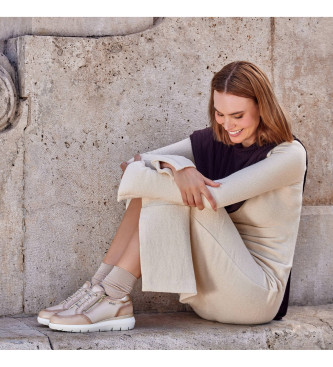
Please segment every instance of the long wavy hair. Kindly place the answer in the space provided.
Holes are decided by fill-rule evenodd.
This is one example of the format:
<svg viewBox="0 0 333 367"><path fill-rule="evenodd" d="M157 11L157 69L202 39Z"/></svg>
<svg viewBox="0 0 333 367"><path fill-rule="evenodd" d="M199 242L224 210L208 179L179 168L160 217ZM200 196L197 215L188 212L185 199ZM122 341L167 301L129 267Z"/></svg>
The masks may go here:
<svg viewBox="0 0 333 367"><path fill-rule="evenodd" d="M286 141L290 142L294 140L291 130L291 119L278 102L273 90L270 82L264 72L252 63L245 61L236 61L226 65L218 72L214 76L211 82L211 89L209 105L209 112L210 122L215 140L222 142L228 145L234 145L228 134L221 125L216 122L213 96L214 90L242 97L253 99L259 108L260 120L257 130L256 138L256 142L258 146L271 143L279 144Z"/></svg>

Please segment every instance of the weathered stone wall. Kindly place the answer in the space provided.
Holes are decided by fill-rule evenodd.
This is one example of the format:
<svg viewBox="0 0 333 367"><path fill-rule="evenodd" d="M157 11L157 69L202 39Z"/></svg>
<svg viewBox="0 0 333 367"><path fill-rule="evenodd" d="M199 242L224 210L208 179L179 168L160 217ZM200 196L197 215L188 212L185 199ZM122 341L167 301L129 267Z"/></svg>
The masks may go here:
<svg viewBox="0 0 333 367"><path fill-rule="evenodd" d="M137 153L163 146L187 137L192 131L208 126L207 110L210 80L226 63L236 60L249 60L262 68L271 80L280 101L292 117L294 134L301 139L309 151L309 169L304 201L305 206L315 206L311 212L316 218L303 214L297 248L292 278L291 304L315 304L333 302L332 284L326 282L333 269L331 232L327 229L332 221L331 207L323 211L317 206L333 205L332 178L332 118L329 98L332 94L332 86L328 82L332 52L328 27L333 20L326 18L166 18L159 24L145 31L129 35L97 38L41 36L23 36L8 40L5 52L18 71L19 93L26 107L11 129L0 134L2 154L1 168L1 262L8 262L1 270L1 292L0 309L3 314L23 312L34 313L41 308L60 301L93 274L103 257L119 225L126 203L118 204L116 198L121 174L120 163ZM136 310L179 310L187 308L178 303L178 296L162 293L141 292L141 280L134 290ZM311 273L315 280L307 279L305 270L314 271L314 253L324 254L320 264L325 266L320 273ZM314 293L312 285L314 281L321 284ZM15 158L21 165L10 166ZM16 293L8 292L13 283Z"/></svg>
<svg viewBox="0 0 333 367"><path fill-rule="evenodd" d="M139 32L147 29L153 26L154 18L150 17L79 17L72 18L63 17L0 17L0 52L3 52L5 40L22 35L42 35L65 36L103 36L124 35Z"/></svg>
<svg viewBox="0 0 333 367"><path fill-rule="evenodd" d="M333 18L275 18L274 23L274 35L272 36L273 72L275 90L280 100L290 113L293 120L293 130L295 135L304 142L308 151L309 165L304 201L304 205L333 205L333 197L332 183L333 175L333 119L331 102L333 95L333 70L332 66L333 60L333 45L331 41L333 33Z"/></svg>
<svg viewBox="0 0 333 367"><path fill-rule="evenodd" d="M28 104L24 101L23 112L19 121L15 129L10 130L5 134L0 134L0 243L0 262L1 266L0 275L0 315L9 313L13 314L21 312L23 308L24 278L24 241L25 223L24 196L24 162L25 148L24 129L26 125L28 117Z"/></svg>

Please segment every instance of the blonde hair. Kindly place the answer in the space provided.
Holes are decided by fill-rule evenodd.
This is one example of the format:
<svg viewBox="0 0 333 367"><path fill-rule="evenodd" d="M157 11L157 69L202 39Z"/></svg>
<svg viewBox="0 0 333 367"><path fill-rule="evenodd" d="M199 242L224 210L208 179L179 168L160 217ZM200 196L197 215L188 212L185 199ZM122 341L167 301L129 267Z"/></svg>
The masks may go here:
<svg viewBox="0 0 333 367"><path fill-rule="evenodd" d="M268 79L264 72L260 68L249 62L245 61L236 61L226 65L218 72L214 76L211 82L211 91L209 105L209 109L210 125L212 128L215 139L229 145L233 144L228 134L221 125L216 122L215 116L214 99L213 100L214 90L242 97L253 99L259 108L260 120L257 130L256 142L260 147L264 144L273 143L279 144L286 141L290 142L294 140L291 130L290 118L279 104Z"/></svg>

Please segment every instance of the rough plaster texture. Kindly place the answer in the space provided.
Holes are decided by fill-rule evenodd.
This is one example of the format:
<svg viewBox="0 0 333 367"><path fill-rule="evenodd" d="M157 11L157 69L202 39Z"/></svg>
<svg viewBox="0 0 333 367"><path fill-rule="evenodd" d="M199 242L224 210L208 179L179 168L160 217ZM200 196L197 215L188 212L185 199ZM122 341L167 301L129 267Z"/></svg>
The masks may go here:
<svg viewBox="0 0 333 367"><path fill-rule="evenodd" d="M290 307L288 314L283 320L260 325L239 325L225 324L204 320L192 312L153 314L144 313L135 315L136 323L134 330L88 333L70 333L54 331L37 323L36 317L0 318L0 349L19 349L92 350L107 349L118 350L235 350L249 349L254 350L312 350L333 349L333 304L329 305L319 306Z"/></svg>
<svg viewBox="0 0 333 367"><path fill-rule="evenodd" d="M295 252L291 280L290 304L301 305L318 305L328 303L333 303L333 284L332 280L333 270L333 206L328 207L318 206L313 207L303 207L298 237Z"/></svg>
<svg viewBox="0 0 333 367"><path fill-rule="evenodd" d="M275 18L274 22L273 51L273 70L275 90L281 101L287 108L293 120L293 130L295 135L305 144L308 151L309 165L304 201L304 205L329 205L333 204L332 180L333 176L333 133L332 126L333 116L332 112L333 86L333 45L332 41L333 33L333 18Z"/></svg>
<svg viewBox="0 0 333 367"><path fill-rule="evenodd" d="M23 35L45 35L68 36L99 36L124 35L139 32L149 28L153 25L154 18L150 17L0 17L0 53L3 50L5 42L7 39Z"/></svg>
<svg viewBox="0 0 333 367"><path fill-rule="evenodd" d="M26 36L9 39L5 53L18 69L20 94L29 104L28 125L22 136L24 147L24 200L20 202L24 209L24 253L21 242L17 240L11 245L8 241L9 233L5 232L5 248L12 246L11 250L24 256L24 312L35 313L43 307L57 303L77 289L97 268L119 225L125 206L117 203L116 196L121 174L120 163L138 152L144 152L186 138L193 130L208 127L207 110L209 84L214 72L230 61L239 59L250 60L262 67L270 79L278 77L277 67L271 62L280 41L286 53L291 57L289 45L272 34L273 27L270 18L167 18L160 25L133 35L97 38L34 36ZM190 308L178 303L178 295L162 293L141 292L141 279L136 285L133 293L136 311L178 311ZM332 192L320 166L313 165L308 175L322 180L324 189L318 192L309 184L304 201L323 204ZM321 119L310 137L320 145L323 141L321 131L325 132L327 121ZM294 297L296 302L313 303L314 294L301 290ZM330 151L321 151L323 165L328 169L332 162ZM13 145L13 139L8 131L3 137L9 146ZM7 293L6 301L8 305L16 303L16 298ZM329 106L319 100L318 103L328 116ZM4 315L9 312L0 299L0 308ZM307 75L299 74L296 81L299 85ZM313 156L318 148L310 145L310 155ZM278 67L295 61L283 59ZM287 97L282 96L288 110L290 106ZM12 205L10 196L6 196L7 205ZM329 290L323 281L322 293ZM303 126L313 126L305 118ZM308 146L308 136L300 136ZM303 48L301 43L304 38L299 38L298 47ZM296 268L293 272L293 282L297 277ZM12 265L18 267L19 260L14 260ZM328 239L323 246L327 254ZM328 238L323 225L320 230ZM282 29L284 37L288 37L286 30ZM325 17L316 20L326 22ZM291 37L299 37L290 31ZM313 87L313 96L318 92ZM302 287L308 287L303 280Z"/></svg>
<svg viewBox="0 0 333 367"><path fill-rule="evenodd" d="M27 126L28 104L24 103L21 115L17 124L16 128L11 130L6 133L0 133L0 231L0 306L1 314L15 314L23 311L24 267L24 229L25 231L23 198L24 192L24 183L23 176L25 151L24 142L24 128Z"/></svg>

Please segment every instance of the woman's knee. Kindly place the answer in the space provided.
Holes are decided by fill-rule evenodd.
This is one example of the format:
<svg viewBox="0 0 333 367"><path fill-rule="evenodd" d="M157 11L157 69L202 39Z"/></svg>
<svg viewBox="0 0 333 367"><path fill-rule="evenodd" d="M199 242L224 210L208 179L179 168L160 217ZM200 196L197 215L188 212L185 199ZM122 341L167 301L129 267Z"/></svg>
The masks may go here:
<svg viewBox="0 0 333 367"><path fill-rule="evenodd" d="M209 224L210 223L218 223L220 227L225 221L226 217L229 217L229 215L226 211L224 207L220 208L215 211L212 209L204 208L206 209L201 210L196 207L190 207L190 213L191 217L195 219L197 221L203 224L205 223Z"/></svg>

